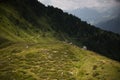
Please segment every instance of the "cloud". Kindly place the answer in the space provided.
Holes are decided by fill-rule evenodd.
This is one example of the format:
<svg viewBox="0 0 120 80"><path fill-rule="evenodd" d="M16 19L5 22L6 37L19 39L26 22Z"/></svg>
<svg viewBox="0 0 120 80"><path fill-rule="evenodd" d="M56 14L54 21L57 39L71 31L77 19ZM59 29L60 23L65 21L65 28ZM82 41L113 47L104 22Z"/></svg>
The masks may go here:
<svg viewBox="0 0 120 80"><path fill-rule="evenodd" d="M80 8L92 8L98 10L103 10L101 11L107 10L107 9L112 7L117 6L119 5L118 1L120 2L120 0L39 0L40 1L47 5L52 5L56 7L60 8L64 10L72 10Z"/></svg>
<svg viewBox="0 0 120 80"><path fill-rule="evenodd" d="M114 1L120 2L120 0L116 0Z"/></svg>
<svg viewBox="0 0 120 80"><path fill-rule="evenodd" d="M39 1L46 5L51 5L51 0L37 0Z"/></svg>

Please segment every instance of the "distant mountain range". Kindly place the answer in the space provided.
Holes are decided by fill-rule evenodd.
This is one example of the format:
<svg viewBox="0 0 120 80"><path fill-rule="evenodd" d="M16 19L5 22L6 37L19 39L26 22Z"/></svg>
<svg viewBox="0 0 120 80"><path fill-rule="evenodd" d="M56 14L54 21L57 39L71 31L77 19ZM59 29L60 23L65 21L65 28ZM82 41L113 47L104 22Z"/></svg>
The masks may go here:
<svg viewBox="0 0 120 80"><path fill-rule="evenodd" d="M120 16L119 16L115 18L104 22L99 22L101 23L96 24L96 26L102 28L102 29L114 32L120 34Z"/></svg>
<svg viewBox="0 0 120 80"><path fill-rule="evenodd" d="M120 25L119 27L120 23L120 17L119 13L120 15L119 9L120 11L120 8L116 7L113 8L106 11L101 12L94 9L88 8L78 9L71 11L67 11L75 15L83 20L88 22L89 23L94 25L102 29L110 31L117 33L120 33Z"/></svg>

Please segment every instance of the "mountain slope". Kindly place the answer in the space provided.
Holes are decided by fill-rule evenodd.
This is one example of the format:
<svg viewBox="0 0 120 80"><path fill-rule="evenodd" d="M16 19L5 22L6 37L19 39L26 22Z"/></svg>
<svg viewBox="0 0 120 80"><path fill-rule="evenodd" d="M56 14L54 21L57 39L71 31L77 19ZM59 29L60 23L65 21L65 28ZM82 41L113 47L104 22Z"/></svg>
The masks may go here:
<svg viewBox="0 0 120 80"><path fill-rule="evenodd" d="M99 53L110 58L120 61L120 56L119 52L120 48L120 35L105 31L88 24L87 23L82 21L78 18L74 16L67 13L63 13L63 11L57 8L55 8L51 6L45 7L44 5L40 3L36 0L30 0L32 1L26 0L22 1L16 0L4 0L6 1L1 1L1 14L3 18L4 23L2 22L3 25L1 25L2 35L0 36L5 36L7 40L8 39L12 41L25 41L38 42L44 38L44 40L51 40L51 38L54 39L70 42L81 47L83 46L87 46L88 49ZM8 28L7 31L3 28ZM11 25L11 29L10 27Z"/></svg>
<svg viewBox="0 0 120 80"><path fill-rule="evenodd" d="M59 9L50 6L46 7L42 4L35 0L1 0L0 7L0 79L3 80L63 80L61 79L68 80L107 80L105 79L112 80L119 80L120 78L119 73L120 75L120 63L109 58L119 60L119 44L120 36L116 34L104 31L94 27L82 21L76 17L67 13L63 13L63 11ZM91 50L98 52L100 52L106 56L110 57L108 58L98 55L98 53L93 52L82 49L79 47L85 46L85 45Z"/></svg>
<svg viewBox="0 0 120 80"><path fill-rule="evenodd" d="M61 79L68 80L119 80L120 78L120 63L117 62L104 57L92 52L81 49L79 47L65 43L61 42L55 42L51 43L43 43L38 44L32 43L17 43L2 49L0 49L0 79L3 80L14 80L12 79L19 80L47 80L63 80Z"/></svg>

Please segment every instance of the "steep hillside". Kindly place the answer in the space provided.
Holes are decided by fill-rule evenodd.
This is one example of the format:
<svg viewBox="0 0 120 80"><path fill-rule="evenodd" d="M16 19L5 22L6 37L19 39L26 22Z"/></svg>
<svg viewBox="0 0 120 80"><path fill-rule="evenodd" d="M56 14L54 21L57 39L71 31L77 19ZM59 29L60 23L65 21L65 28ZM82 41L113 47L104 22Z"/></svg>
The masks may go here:
<svg viewBox="0 0 120 80"><path fill-rule="evenodd" d="M82 21L78 18L74 16L67 13L65 13L61 10L57 8L55 8L51 6L46 7L42 4L40 3L36 0L0 0L0 79L3 80L119 80L120 78L120 63L116 61L112 60L113 59L117 60L120 61L120 56L119 52L120 48L120 35L119 35L101 30ZM87 46L88 50L82 49L83 46ZM105 56L98 55L101 54ZM91 50L93 51L88 51ZM96 52L91 52L94 51Z"/></svg>
<svg viewBox="0 0 120 80"><path fill-rule="evenodd" d="M2 49L0 49L0 79L3 80L119 80L120 78L120 63L117 62L104 57L92 52L81 49L79 47L65 43L59 42L55 42L51 43L41 43L37 44L33 43L14 43L14 44Z"/></svg>
<svg viewBox="0 0 120 80"><path fill-rule="evenodd" d="M49 38L43 40L48 40L55 39L64 41L71 42L81 47L83 46L87 46L88 49L99 53L113 59L120 61L120 56L119 52L120 48L120 35L105 31L90 25L85 22L82 21L78 18L74 16L67 13L65 13L61 10L53 7L51 6L46 7L42 4L40 3L36 0L30 0L32 1L26 0L2 0L0 4L2 5L0 5L1 23L0 27L1 33L0 35L2 39L3 38L7 39L11 41L22 41L41 42L39 41L43 38Z"/></svg>

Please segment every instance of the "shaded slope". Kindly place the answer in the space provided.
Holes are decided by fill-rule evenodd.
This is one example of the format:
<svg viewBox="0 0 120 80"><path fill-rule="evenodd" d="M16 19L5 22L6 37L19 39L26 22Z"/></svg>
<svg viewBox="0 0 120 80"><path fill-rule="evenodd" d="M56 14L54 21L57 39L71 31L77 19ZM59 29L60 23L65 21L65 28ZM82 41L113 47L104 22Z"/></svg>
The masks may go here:
<svg viewBox="0 0 120 80"><path fill-rule="evenodd" d="M26 41L37 42L42 41L43 38L44 40L58 39L64 41L72 42L77 45L81 46L81 47L85 45L87 46L89 50L92 50L97 52L108 57L119 61L120 60L119 56L120 56L119 52L120 48L120 36L116 34L109 32L104 31L99 29L100 28L94 28L96 27L90 25L85 22L82 21L78 18L72 15L70 15L67 13L63 13L63 11L59 9L51 7L51 6L46 7L42 4L40 3L36 0L30 0L32 1L26 0L22 1L16 0L4 0L6 1L2 1L0 6L1 22L0 28L1 32L0 36L4 36L4 38L15 42L22 41L22 42Z"/></svg>
<svg viewBox="0 0 120 80"><path fill-rule="evenodd" d="M105 79L112 80L119 80L120 78L120 63L102 56L98 55L98 53L95 53L90 51L84 50L74 45L71 45L67 43L73 42L75 44L80 46L87 45L88 49L95 50L96 50L96 52L104 51L108 57L107 49L108 50L112 50L116 53L115 57L111 56L112 53L109 54L111 58L116 59L118 60L119 46L118 41L119 43L119 35L103 31L87 24L74 16L64 13L60 10L56 8L50 7L46 7L40 3L39 3L35 0L1 0L0 7L0 79L3 80L63 80L61 79L68 80L107 80ZM109 49L107 48L109 48L107 42L110 41L109 44L114 46ZM103 46L99 48L100 43ZM111 42L114 41L116 42ZM89 46L92 45L94 46ZM102 47L105 46L104 48ZM113 49L115 48L116 50Z"/></svg>

